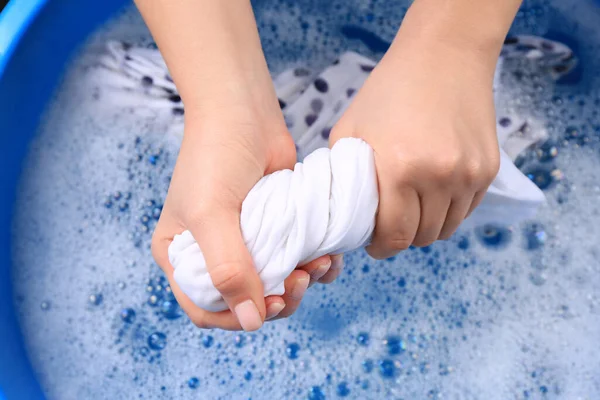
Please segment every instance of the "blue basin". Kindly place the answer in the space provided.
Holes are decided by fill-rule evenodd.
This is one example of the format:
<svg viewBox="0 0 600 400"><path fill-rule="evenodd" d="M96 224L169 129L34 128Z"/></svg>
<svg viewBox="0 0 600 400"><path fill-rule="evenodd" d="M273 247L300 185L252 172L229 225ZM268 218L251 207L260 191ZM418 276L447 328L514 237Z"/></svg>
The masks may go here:
<svg viewBox="0 0 600 400"><path fill-rule="evenodd" d="M33 138L45 107L59 83L68 60L89 35L109 18L131 2L124 0L83 1L79 0L11 0L0 16L0 400L43 399L44 395L27 356L20 328L15 314L11 281L11 223L15 202L15 194L29 142ZM383 52L388 44L371 36L357 37L359 32L349 29L344 34L351 38L359 37L373 52ZM571 45L565 38L558 36L554 38ZM579 75L572 74L570 79L580 79ZM600 0L589 1L600 4Z"/></svg>
<svg viewBox="0 0 600 400"><path fill-rule="evenodd" d="M44 397L27 357L13 306L11 283L10 227L15 198L15 190L28 144L34 134L44 107L56 86L68 59L86 37L104 21L129 2L122 0L84 1L72 0L49 1L45 0L11 0L0 16L0 325L0 399L40 399Z"/></svg>

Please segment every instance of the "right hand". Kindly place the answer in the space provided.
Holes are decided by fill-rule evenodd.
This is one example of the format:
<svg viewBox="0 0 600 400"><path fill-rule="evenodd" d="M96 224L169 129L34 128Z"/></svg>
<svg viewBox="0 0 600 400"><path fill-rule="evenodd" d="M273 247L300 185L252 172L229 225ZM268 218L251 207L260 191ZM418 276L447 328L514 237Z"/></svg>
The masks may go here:
<svg viewBox="0 0 600 400"><path fill-rule="evenodd" d="M264 297L263 287L241 234L240 223L241 205L247 194L263 175L282 169L293 168L296 160L295 147L282 118L260 117L250 104L240 111L231 109L221 112L216 110L204 118L186 117L184 137L162 213L155 230L152 241L153 255L167 276L174 294L182 308L196 325L203 328L215 328L252 331L260 328L264 320L289 316L297 309L310 281L332 282L339 273L339 268L330 270L331 260L329 256L324 256L295 271L285 280L285 295ZM231 310L213 313L200 309L182 292L173 278L174 270L168 259L168 247L174 236L189 229L203 251L212 280Z"/></svg>

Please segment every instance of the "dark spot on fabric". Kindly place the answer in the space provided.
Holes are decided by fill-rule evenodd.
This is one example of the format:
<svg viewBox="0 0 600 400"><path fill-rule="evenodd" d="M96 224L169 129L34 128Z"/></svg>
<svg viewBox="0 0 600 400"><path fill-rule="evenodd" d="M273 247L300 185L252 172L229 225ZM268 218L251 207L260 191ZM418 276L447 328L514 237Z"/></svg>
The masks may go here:
<svg viewBox="0 0 600 400"><path fill-rule="evenodd" d="M340 61L341 60L337 59L331 64L334 65L338 65Z"/></svg>
<svg viewBox="0 0 600 400"><path fill-rule="evenodd" d="M308 76L310 75L310 71L308 69L304 68L296 68L294 71L294 75L298 77Z"/></svg>
<svg viewBox="0 0 600 400"><path fill-rule="evenodd" d="M537 46L530 44L519 44L516 46L516 50L519 51L528 51L537 49Z"/></svg>
<svg viewBox="0 0 600 400"><path fill-rule="evenodd" d="M165 78L167 81L172 83L173 81L171 77L169 77L171 76L167 74L166 76L165 74Z"/></svg>
<svg viewBox="0 0 600 400"><path fill-rule="evenodd" d="M510 45L517 44L519 41L520 40L516 37L512 36L507 36L504 42L505 45Z"/></svg>
<svg viewBox="0 0 600 400"><path fill-rule="evenodd" d="M314 83L316 90L322 93L326 93L328 90L329 89L328 84L325 80L321 78L317 78Z"/></svg>
<svg viewBox="0 0 600 400"><path fill-rule="evenodd" d="M284 115L284 120L288 129L290 129L294 126L295 122L292 116L288 115Z"/></svg>
<svg viewBox="0 0 600 400"><path fill-rule="evenodd" d="M355 93L357 91L353 88L348 88L346 92L348 98L352 97Z"/></svg>
<svg viewBox="0 0 600 400"><path fill-rule="evenodd" d="M305 121L308 127L312 126L317 119L317 115L313 114L309 114L305 117Z"/></svg>
<svg viewBox="0 0 600 400"><path fill-rule="evenodd" d="M132 60L131 56L127 55L125 57L126 62L127 61L131 61Z"/></svg>
<svg viewBox="0 0 600 400"><path fill-rule="evenodd" d="M523 134L525 134L529 132L530 128L529 124L526 122L525 122L520 126L518 131Z"/></svg>
<svg viewBox="0 0 600 400"><path fill-rule="evenodd" d="M181 97L178 95L174 95L176 94L169 96L169 100L172 102L177 103L181 102Z"/></svg>
<svg viewBox="0 0 600 400"><path fill-rule="evenodd" d="M153 84L153 80L152 78L148 76L144 76L141 81L142 85L145 86L151 86Z"/></svg>
<svg viewBox="0 0 600 400"><path fill-rule="evenodd" d="M562 74L568 72L569 70L569 66L567 65L556 65L558 66L554 66L553 69L556 73Z"/></svg>
<svg viewBox="0 0 600 400"><path fill-rule="evenodd" d="M122 46L124 50L128 50L132 48L132 45L130 43L126 42L122 42Z"/></svg>
<svg viewBox="0 0 600 400"><path fill-rule="evenodd" d="M281 109L284 109L286 107L286 103L283 100L279 99L278 98L279 105Z"/></svg>
<svg viewBox="0 0 600 400"><path fill-rule="evenodd" d="M311 108L316 114L320 113L323 108L323 104L324 105L322 100L318 98L316 98L311 101Z"/></svg>
<svg viewBox="0 0 600 400"><path fill-rule="evenodd" d="M502 117L499 121L499 125L503 127L507 127L511 125L511 121L510 119L506 117Z"/></svg>
<svg viewBox="0 0 600 400"><path fill-rule="evenodd" d="M553 43L545 41L544 40L541 44L542 49L547 50L545 51L550 51L554 50L554 46L555 47Z"/></svg>
<svg viewBox="0 0 600 400"><path fill-rule="evenodd" d="M523 75L524 75L522 71L515 71L513 74L514 78L519 81L521 81L523 79Z"/></svg>
<svg viewBox="0 0 600 400"><path fill-rule="evenodd" d="M172 109L173 116L174 115L179 116L184 115L184 109L180 107L176 107Z"/></svg>
<svg viewBox="0 0 600 400"><path fill-rule="evenodd" d="M374 68L374 66L368 65L361 65L360 67L362 71L367 72L371 72Z"/></svg>
<svg viewBox="0 0 600 400"><path fill-rule="evenodd" d="M321 132L321 136L325 139L329 139L329 138L331 131L332 128L330 127L325 127Z"/></svg>

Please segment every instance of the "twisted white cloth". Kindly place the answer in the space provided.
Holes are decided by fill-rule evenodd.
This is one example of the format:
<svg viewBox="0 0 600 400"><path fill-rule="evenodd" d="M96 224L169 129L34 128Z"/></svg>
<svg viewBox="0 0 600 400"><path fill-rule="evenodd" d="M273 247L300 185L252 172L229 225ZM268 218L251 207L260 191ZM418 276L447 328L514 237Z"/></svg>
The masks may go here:
<svg viewBox="0 0 600 400"><path fill-rule="evenodd" d="M349 138L339 141L331 150L324 148L315 151L305 158L304 163L298 163L294 170L278 171L263 178L254 187L243 202L241 214L241 223L244 240L251 254L260 277L264 284L265 295L284 294L284 280L300 264L308 262L326 254L334 254L354 250L366 244L375 226L375 216L378 204L378 193L375 167L372 148L360 139ZM209 311L220 311L227 308L220 294L213 286L202 252L189 231L175 237L169 248L169 259L175 269L174 278L185 294L197 305Z"/></svg>
<svg viewBox="0 0 600 400"><path fill-rule="evenodd" d="M346 138L337 142L331 150L324 148L316 150L305 158L304 163L297 163L295 169L276 172L261 179L250 192L242 205L241 218L242 233L264 287L266 296L284 294L284 281L296 267L326 254L338 254L357 249L367 244L374 230L379 197L373 152L370 146L360 139ZM465 222L475 225L490 223L510 224L533 216L538 206L545 201L544 194L516 168L503 150L500 172L480 205ZM169 259L174 269L174 278L185 294L198 306L209 311L222 311L228 307L213 285L201 250L189 230L175 237L169 248Z"/></svg>
<svg viewBox="0 0 600 400"><path fill-rule="evenodd" d="M375 62L350 51L342 55L338 61L317 76L309 69L299 68L286 71L273 80L290 131L297 145L300 159L307 157L293 169L276 172L261 179L249 193L242 206L241 227L244 239L265 289L265 296L284 294L284 279L298 266L324 255L351 251L367 244L374 229L378 200L377 179L372 148L362 140L350 138L341 140L330 150L326 148L330 129L348 106L354 94L365 81ZM532 118L508 117L499 110L497 130L501 151L500 171L480 205L463 224L472 226L490 223L511 224L533 216L538 206L545 201L543 193L515 167L512 161L521 151L546 137L545 130L538 128ZM158 51L111 42L108 47L109 53L101 63L114 73L108 85L131 92L130 101L136 101L135 95L143 97L138 107L153 106L172 110L177 119L183 114L181 100ZM175 237L169 248L169 259L174 269L174 278L184 293L198 306L209 311L221 311L228 308L212 282L201 250L188 230ZM575 60L571 51L565 45L529 36L521 36L506 42L502 58L526 58L547 65L552 76L558 78L574 66ZM494 90L501 89L497 73Z"/></svg>

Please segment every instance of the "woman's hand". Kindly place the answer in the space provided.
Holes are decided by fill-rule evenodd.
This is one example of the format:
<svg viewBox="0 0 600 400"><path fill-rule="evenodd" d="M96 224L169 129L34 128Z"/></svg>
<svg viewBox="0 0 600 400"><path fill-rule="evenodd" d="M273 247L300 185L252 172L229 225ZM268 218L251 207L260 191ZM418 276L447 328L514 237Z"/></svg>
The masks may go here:
<svg viewBox="0 0 600 400"><path fill-rule="evenodd" d="M344 115L332 131L331 144L344 137L360 137L374 148L380 196L380 201L373 240L367 251L376 258L387 258L413 245L426 246L439 239L448 239L468 214L478 205L497 173L499 166L499 151L495 127L495 113L493 99L493 79L496 62L503 38L500 34L496 41L489 39L490 35L470 39L462 35L463 29L455 27L444 37L444 17L456 25L462 22L436 13L434 2L425 0L415 2L389 51L372 73ZM452 2L457 8L461 1Z"/></svg>
<svg viewBox="0 0 600 400"><path fill-rule="evenodd" d="M295 311L311 281L330 282L338 275L341 258L332 264L330 257L324 256L296 270L285 280L285 295L265 298L262 284L243 239L240 227L241 205L250 190L264 175L280 169L293 168L296 161L295 146L286 128L260 43L251 5L249 0L175 2L169 1L137 0L138 5L165 59L185 105L185 129L183 141L161 217L155 230L152 242L153 255L166 274L178 302L197 326L236 330L241 328L248 331L260 328L264 320L289 316ZM212 281L231 310L215 313L207 312L197 307L180 290L173 278L173 268L168 261L168 247L174 236L189 229L203 252Z"/></svg>
<svg viewBox="0 0 600 400"><path fill-rule="evenodd" d="M240 213L242 203L249 191L263 175L285 168L292 168L296 160L295 147L282 119L266 120L249 105L239 112L233 109L214 112L204 118L187 117L186 121L185 134L161 217L157 225L152 242L153 255L166 274L175 295L183 309L197 326L252 330L258 329L265 319L291 315L297 308L309 284L310 277L321 278L330 270L331 262L330 257L321 257L302 269L295 270L285 282L286 293L282 296L271 296L265 299L262 284L243 240L240 228ZM217 313L207 312L197 307L181 292L173 278L173 269L168 260L168 247L174 236L187 229L191 231L202 250L214 285L220 291L231 310Z"/></svg>

